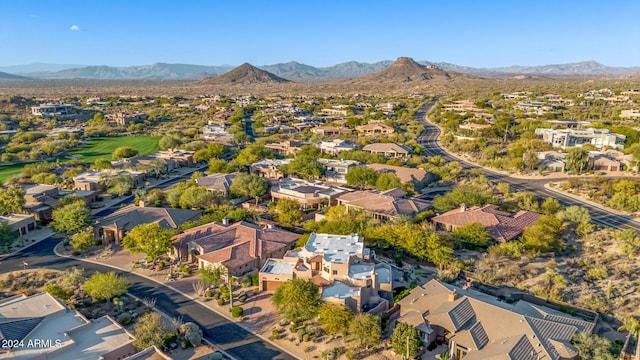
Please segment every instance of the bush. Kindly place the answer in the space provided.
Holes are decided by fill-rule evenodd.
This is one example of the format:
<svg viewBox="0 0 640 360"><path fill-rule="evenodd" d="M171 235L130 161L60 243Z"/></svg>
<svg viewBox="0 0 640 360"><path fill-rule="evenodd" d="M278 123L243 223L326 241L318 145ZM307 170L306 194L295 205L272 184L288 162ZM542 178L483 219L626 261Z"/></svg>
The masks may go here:
<svg viewBox="0 0 640 360"><path fill-rule="evenodd" d="M192 271L191 267L184 265L182 269L182 272L188 275L189 275L193 272Z"/></svg>
<svg viewBox="0 0 640 360"><path fill-rule="evenodd" d="M304 342L308 342L310 339L310 335L307 333L305 333L302 338L303 343Z"/></svg>
<svg viewBox="0 0 640 360"><path fill-rule="evenodd" d="M297 325L293 324L292 324L289 329L291 333L295 333L297 329Z"/></svg>
<svg viewBox="0 0 640 360"><path fill-rule="evenodd" d="M306 352L310 352L314 350L315 350L316 347L314 346L308 346L306 347L305 347L304 351Z"/></svg>
<svg viewBox="0 0 640 360"><path fill-rule="evenodd" d="M221 297L219 299L218 297L217 303L219 306L223 306L225 304L225 300Z"/></svg>
<svg viewBox="0 0 640 360"><path fill-rule="evenodd" d="M173 343L176 343L178 339L178 334L174 332L165 337L164 342L165 345L169 345Z"/></svg>
<svg viewBox="0 0 640 360"><path fill-rule="evenodd" d="M222 295L218 292L217 291L214 295L214 299L217 300L218 300L222 298Z"/></svg>
<svg viewBox="0 0 640 360"><path fill-rule="evenodd" d="M80 251L75 250L72 252L72 256L79 256L81 254Z"/></svg>
<svg viewBox="0 0 640 360"><path fill-rule="evenodd" d="M158 264L155 266L155 270L158 271L162 270L163 268L164 267L160 264Z"/></svg>
<svg viewBox="0 0 640 360"><path fill-rule="evenodd" d="M155 202L155 206L158 207L162 207L163 205L163 201L161 200L156 200Z"/></svg>
<svg viewBox="0 0 640 360"><path fill-rule="evenodd" d="M123 325L129 325L131 322L131 315L127 312L123 312L125 313L120 314L117 319L118 322Z"/></svg>
<svg viewBox="0 0 640 360"><path fill-rule="evenodd" d="M273 329L272 331L272 335L273 339L277 340L280 339L280 331L276 329Z"/></svg>
<svg viewBox="0 0 640 360"><path fill-rule="evenodd" d="M299 329L296 334L297 334L298 339L302 340L303 338L306 333L304 329Z"/></svg>
<svg viewBox="0 0 640 360"><path fill-rule="evenodd" d="M241 317L243 314L243 308L238 306L239 307L236 307L232 308L231 312L233 317L236 318Z"/></svg>
<svg viewBox="0 0 640 360"><path fill-rule="evenodd" d="M205 297L209 298L213 297L213 291L209 290L208 289L205 293Z"/></svg>

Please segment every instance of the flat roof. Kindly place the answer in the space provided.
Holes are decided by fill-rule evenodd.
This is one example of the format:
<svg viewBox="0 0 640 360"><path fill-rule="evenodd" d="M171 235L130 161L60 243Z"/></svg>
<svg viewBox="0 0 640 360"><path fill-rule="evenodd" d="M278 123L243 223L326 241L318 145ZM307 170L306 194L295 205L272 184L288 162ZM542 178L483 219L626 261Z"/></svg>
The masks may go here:
<svg viewBox="0 0 640 360"><path fill-rule="evenodd" d="M307 251L317 254L323 254L325 260L335 263L346 263L349 257L358 255L362 256L364 252L364 239L356 234L346 235L318 234L312 233L305 247Z"/></svg>
<svg viewBox="0 0 640 360"><path fill-rule="evenodd" d="M295 262L285 261L283 260L269 259L262 268L261 272L271 274L291 274L296 264Z"/></svg>
<svg viewBox="0 0 640 360"><path fill-rule="evenodd" d="M333 298L344 299L350 297L359 297L361 292L361 287L350 286L340 281L336 281L331 285L323 288L321 298Z"/></svg>
<svg viewBox="0 0 640 360"><path fill-rule="evenodd" d="M376 267L375 269L375 273L376 273L378 277L377 279L378 283L391 283L391 273L389 268L385 267Z"/></svg>
<svg viewBox="0 0 640 360"><path fill-rule="evenodd" d="M351 265L349 268L349 277L353 279L360 280L369 279L372 277L374 270L374 264L358 264L356 265Z"/></svg>

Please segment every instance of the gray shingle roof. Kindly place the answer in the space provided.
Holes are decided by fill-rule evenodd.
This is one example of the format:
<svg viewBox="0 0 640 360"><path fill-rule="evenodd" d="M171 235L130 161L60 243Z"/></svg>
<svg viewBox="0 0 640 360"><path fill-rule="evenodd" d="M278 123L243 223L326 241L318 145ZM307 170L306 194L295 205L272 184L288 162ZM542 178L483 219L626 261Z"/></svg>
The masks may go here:
<svg viewBox="0 0 640 360"><path fill-rule="evenodd" d="M42 321L46 317L34 317L32 318L25 318L13 320L14 319L4 319L9 321L0 322L0 339L15 340L22 340L38 326Z"/></svg>

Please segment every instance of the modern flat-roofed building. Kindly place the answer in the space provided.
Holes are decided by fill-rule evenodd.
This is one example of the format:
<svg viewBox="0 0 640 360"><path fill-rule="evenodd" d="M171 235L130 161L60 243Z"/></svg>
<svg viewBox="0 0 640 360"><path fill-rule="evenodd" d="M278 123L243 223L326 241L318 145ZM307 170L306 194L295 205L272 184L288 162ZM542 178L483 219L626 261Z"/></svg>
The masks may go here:
<svg viewBox="0 0 640 360"><path fill-rule="evenodd" d="M538 137L555 148L563 148L580 147L585 144L592 144L597 148L608 147L622 150L627 136L610 132L606 129L596 129L592 128L584 129L558 129L538 128L534 131Z"/></svg>
<svg viewBox="0 0 640 360"><path fill-rule="evenodd" d="M131 124L144 122L148 116L146 113L140 112L133 113L131 112L118 112L114 113L108 114L104 118L118 126L127 126Z"/></svg>
<svg viewBox="0 0 640 360"><path fill-rule="evenodd" d="M270 291L275 290L287 281L294 278L309 279L321 287L321 297L322 301L344 304L356 312L369 312L375 314L388 309L393 287L393 280L390 266L386 264L375 264L374 255L370 249L364 246L364 239L356 234L346 235L322 234L312 233L304 247L295 249L286 253L283 259L269 259L264 265L259 273L260 289Z"/></svg>
<svg viewBox="0 0 640 360"><path fill-rule="evenodd" d="M324 177L325 181L338 183L342 184L346 184L346 174L348 173L349 169L360 165L360 162L353 160L342 160L319 158L318 161L325 166L325 170Z"/></svg>
<svg viewBox="0 0 640 360"><path fill-rule="evenodd" d="M343 194L350 192L351 190L346 188L335 186L328 186L318 181L308 181L292 178L287 178L271 188L272 201L279 199L289 199L298 202L302 207L331 206L336 204L337 197Z"/></svg>
<svg viewBox="0 0 640 360"><path fill-rule="evenodd" d="M335 140L323 141L316 144L316 147L318 147L322 153L330 155L338 155L342 151L348 151L357 149L361 147L360 145L352 143L348 141L340 139L333 139Z"/></svg>
<svg viewBox="0 0 640 360"><path fill-rule="evenodd" d="M48 103L30 107L34 116L39 116L43 118L62 117L74 114L76 104L68 103Z"/></svg>
<svg viewBox="0 0 640 360"><path fill-rule="evenodd" d="M4 221L9 224L14 232L18 235L24 235L36 229L36 221L34 215L20 214L9 214L5 215L0 215L0 221Z"/></svg>

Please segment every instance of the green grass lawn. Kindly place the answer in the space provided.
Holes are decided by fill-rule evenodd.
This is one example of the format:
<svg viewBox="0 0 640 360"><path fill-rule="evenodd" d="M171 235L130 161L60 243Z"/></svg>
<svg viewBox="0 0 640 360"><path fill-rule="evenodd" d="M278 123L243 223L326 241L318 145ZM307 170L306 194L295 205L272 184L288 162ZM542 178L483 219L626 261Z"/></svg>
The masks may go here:
<svg viewBox="0 0 640 360"><path fill-rule="evenodd" d="M64 161L74 155L81 155L77 158L86 163L92 163L97 159L102 158L111 160L111 155L116 148L123 146L129 146L138 150L140 155L146 155L157 152L160 149L158 145L160 137L144 136L125 136L121 137L109 137L90 140L87 144L68 152L60 158Z"/></svg>
<svg viewBox="0 0 640 360"><path fill-rule="evenodd" d="M20 174L25 164L21 163L17 164L3 165L0 165L0 183L4 183L6 180L12 177Z"/></svg>
<svg viewBox="0 0 640 360"><path fill-rule="evenodd" d="M72 150L59 157L61 161L67 160L73 155L81 155L77 158L86 163L92 163L99 158L103 158L111 160L111 155L115 149L121 146L130 146L137 149L140 155L145 155L157 152L160 149L158 145L160 137L146 136L123 136L119 137L109 137L90 140L87 144ZM4 183L7 179L20 174L22 169L27 164L19 163L20 164L0 165L0 183Z"/></svg>

